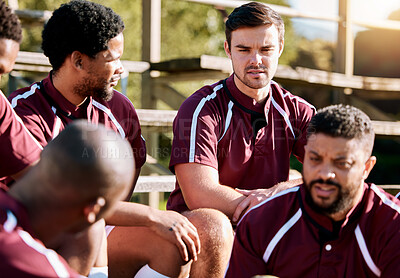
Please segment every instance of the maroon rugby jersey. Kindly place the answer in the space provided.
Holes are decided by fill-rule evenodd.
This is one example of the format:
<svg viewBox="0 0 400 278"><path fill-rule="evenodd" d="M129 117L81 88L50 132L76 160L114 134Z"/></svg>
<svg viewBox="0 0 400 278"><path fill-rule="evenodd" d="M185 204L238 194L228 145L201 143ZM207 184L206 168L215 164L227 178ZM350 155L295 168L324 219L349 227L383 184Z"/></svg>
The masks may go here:
<svg viewBox="0 0 400 278"><path fill-rule="evenodd" d="M110 101L106 101L90 97L81 105L77 106L69 102L52 84L50 75L40 83L34 83L29 87L23 88L12 93L9 97L12 106L16 112L21 118L27 128L40 143L43 146L57 136L61 130L75 119L85 119L94 124L101 123L110 128L128 140L131 144L135 158L136 168L140 168L144 164L146 157L146 151L144 139L141 135L141 130L138 118L135 110L129 99L120 93L114 90L114 95Z"/></svg>
<svg viewBox="0 0 400 278"><path fill-rule="evenodd" d="M54 251L45 247L41 241L35 238L30 225L26 209L21 204L5 193L0 191L0 277L13 277L17 278L32 277L79 277L68 265L63 258Z"/></svg>
<svg viewBox="0 0 400 278"><path fill-rule="evenodd" d="M277 83L271 81L271 86L266 103L262 105L244 94L235 86L232 74L226 81L226 87L223 80L210 86L205 86L193 94L182 104L174 121L174 135L171 155L170 168L173 172L176 164L193 162L213 167L218 170L220 183L235 188L249 189L268 188L289 178L289 160L292 152L302 163L304 152L304 146L306 142L306 129L310 120L315 113L315 108L302 99L281 88ZM183 211L188 209L183 198L178 182L168 201L167 207L174 210Z"/></svg>
<svg viewBox="0 0 400 278"><path fill-rule="evenodd" d="M39 159L40 153L42 148L35 138L29 133L20 118L14 112L10 104L1 91L0 92L0 146L1 150L0 169L0 178L2 178L16 173L22 170L29 165Z"/></svg>
<svg viewBox="0 0 400 278"><path fill-rule="evenodd" d="M239 277L244 278L268 274L283 278L288 277L322 277L326 278L349 277L400 277L400 201L373 184L365 184L362 200L346 215L344 221L334 222L328 217L314 211L308 204L305 197L305 190L303 186L292 188L281 192L251 209L242 219L237 228L231 257L225 277Z"/></svg>

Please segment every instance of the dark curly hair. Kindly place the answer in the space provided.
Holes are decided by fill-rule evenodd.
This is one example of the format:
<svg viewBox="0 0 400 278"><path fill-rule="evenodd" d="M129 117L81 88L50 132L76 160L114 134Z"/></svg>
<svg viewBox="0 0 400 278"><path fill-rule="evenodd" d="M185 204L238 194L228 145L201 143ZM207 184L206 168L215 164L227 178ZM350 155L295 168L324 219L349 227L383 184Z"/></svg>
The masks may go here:
<svg viewBox="0 0 400 278"><path fill-rule="evenodd" d="M21 43L22 39L22 32L21 25L19 21L18 16L12 12L12 10L8 7L4 1L0 1L0 38L3 39L10 39L15 41L19 43Z"/></svg>
<svg viewBox="0 0 400 278"><path fill-rule="evenodd" d="M225 29L226 39L228 43L229 49L231 48L231 36L232 32L240 28L245 27L255 27L263 25L275 25L278 31L280 43L284 40L284 34L285 32L284 23L280 15L275 11L266 5L262 3L258 2L250 2L234 9L232 13L228 17L227 21L225 23Z"/></svg>
<svg viewBox="0 0 400 278"><path fill-rule="evenodd" d="M322 133L334 137L340 137L348 139L352 139L354 138L365 142L366 149L369 155L371 156L375 135L370 118L363 112L359 109L349 105L337 104L339 105L332 105L318 110L317 114L312 118L309 124L307 133L309 139L312 134Z"/></svg>
<svg viewBox="0 0 400 278"><path fill-rule="evenodd" d="M93 58L99 52L108 49L108 45L109 40L115 37L124 30L124 24L120 16L115 13L112 9L99 4L83 0L75 0L62 5L54 11L52 16L46 24L42 33L42 48L45 54L49 59L54 71L58 70L64 62L66 57L74 51L78 51L87 55Z"/></svg>

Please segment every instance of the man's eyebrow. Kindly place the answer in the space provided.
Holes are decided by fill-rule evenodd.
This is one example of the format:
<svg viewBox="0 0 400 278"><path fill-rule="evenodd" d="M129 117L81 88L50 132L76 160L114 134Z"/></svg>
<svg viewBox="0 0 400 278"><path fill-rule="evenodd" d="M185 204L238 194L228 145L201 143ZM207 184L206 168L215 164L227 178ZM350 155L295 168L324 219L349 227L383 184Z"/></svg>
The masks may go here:
<svg viewBox="0 0 400 278"><path fill-rule="evenodd" d="M243 48L247 49L251 48L251 47L240 44L234 46L238 48Z"/></svg>

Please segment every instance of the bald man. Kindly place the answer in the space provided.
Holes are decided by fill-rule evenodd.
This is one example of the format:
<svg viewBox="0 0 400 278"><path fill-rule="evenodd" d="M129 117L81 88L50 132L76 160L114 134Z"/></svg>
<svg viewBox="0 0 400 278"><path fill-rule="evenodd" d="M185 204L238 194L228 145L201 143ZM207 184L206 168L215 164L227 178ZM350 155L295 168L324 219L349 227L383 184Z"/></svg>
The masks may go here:
<svg viewBox="0 0 400 278"><path fill-rule="evenodd" d="M77 275L59 255L52 250L45 248L63 234L72 234L82 231L102 217L106 217L112 213L115 204L126 197L129 192L135 168L132 151L129 143L118 135L108 130L102 125L95 126L84 121L77 121L71 124L43 149L39 163L34 167L10 189L8 193L0 192L0 272L6 277L76 277Z"/></svg>

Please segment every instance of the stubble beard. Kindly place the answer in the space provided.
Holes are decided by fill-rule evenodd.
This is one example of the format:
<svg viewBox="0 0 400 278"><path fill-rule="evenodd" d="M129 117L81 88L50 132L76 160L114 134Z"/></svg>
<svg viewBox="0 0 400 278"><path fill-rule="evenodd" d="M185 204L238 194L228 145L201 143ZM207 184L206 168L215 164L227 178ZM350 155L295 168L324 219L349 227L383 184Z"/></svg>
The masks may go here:
<svg viewBox="0 0 400 278"><path fill-rule="evenodd" d="M342 185L339 184L330 180L324 181L320 179L311 181L309 185L305 180L303 176L305 190L306 188L306 199L311 207L317 212L324 214L329 216L330 215L345 211L348 211L351 207L357 191L349 189L343 189ZM312 197L311 192L312 187L317 183L322 184L327 184L335 186L338 188L338 194L335 200L330 204L320 204L315 202Z"/></svg>
<svg viewBox="0 0 400 278"><path fill-rule="evenodd" d="M237 74L237 71L235 71L235 75L243 84L252 89L260 89L264 88L269 85L270 80L269 75L267 69L263 64L259 67L249 66L245 68L242 75ZM261 69L263 70L265 75L266 75L266 78L262 78L252 79L247 76L247 71L251 69Z"/></svg>
<svg viewBox="0 0 400 278"><path fill-rule="evenodd" d="M113 96L114 93L112 88L108 88L108 83L106 80L100 79L94 80L89 78L84 80L81 84L76 85L74 88L74 93L80 96L85 97L91 96L97 99L101 99L105 101L110 101Z"/></svg>

